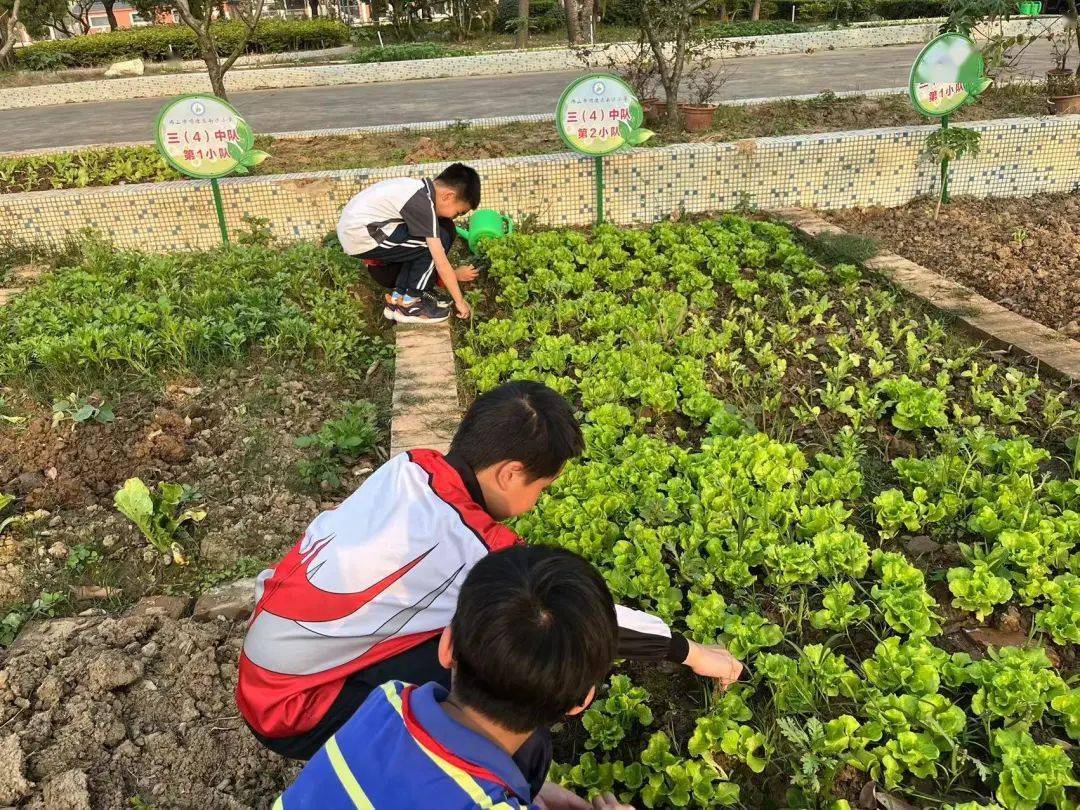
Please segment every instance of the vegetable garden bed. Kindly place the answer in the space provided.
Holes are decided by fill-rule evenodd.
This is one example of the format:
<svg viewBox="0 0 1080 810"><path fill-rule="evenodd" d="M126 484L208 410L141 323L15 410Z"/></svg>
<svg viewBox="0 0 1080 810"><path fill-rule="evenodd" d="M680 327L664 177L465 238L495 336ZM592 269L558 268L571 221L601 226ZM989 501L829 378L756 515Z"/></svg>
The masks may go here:
<svg viewBox="0 0 1080 810"><path fill-rule="evenodd" d="M218 582L253 574L282 554L324 503L353 488L386 456L391 358L371 292L359 284L358 269L334 250L302 245L282 249L253 245L200 254L160 256L116 252L107 246L92 244L0 309L0 494L0 524L3 542L0 575L0 645L8 645L23 622L34 615L64 613L94 605L120 608L151 592L197 593Z"/></svg>
<svg viewBox="0 0 1080 810"><path fill-rule="evenodd" d="M845 807L865 796L869 806L901 807L898 796L919 807L1072 807L1080 721L1080 693L1075 686L1080 638L1080 532L1076 397L956 335L939 318L848 264L820 265L782 226L729 216L699 224L663 223L647 231L543 232L486 244L491 283L479 306L485 317L460 334L461 378L481 392L515 376L541 380L569 396L582 412L588 449L516 527L528 540L569 546L599 564L617 599L654 611L700 642L723 641L749 664L750 680L722 695L687 673L625 666L580 724L570 722L558 738L559 778L584 791L614 790L641 806Z"/></svg>
<svg viewBox="0 0 1080 810"><path fill-rule="evenodd" d="M1073 337L1080 337L1080 193L1057 195L1041 195L1024 199L954 200L936 221L932 219L934 205L922 200L894 209L862 209L832 212L828 217L851 231L861 233L932 270L960 282L1008 308Z"/></svg>
<svg viewBox="0 0 1080 810"><path fill-rule="evenodd" d="M566 149L550 122L520 123L484 128L461 125L434 132L385 132L351 136L323 136L307 138L257 138L257 146L272 157L251 172L258 175L385 166L449 160L469 160L562 152ZM643 146L648 149L682 142L719 141L926 123L913 110L906 96L839 97L827 92L811 100L773 102L757 105L720 107L711 131L695 135L662 131ZM176 180L182 178L167 165L152 146L106 148L0 158L0 193L7 193ZM1035 85L1017 85L989 91L977 105L964 108L956 120L980 120L1016 116L1045 115L1045 89Z"/></svg>

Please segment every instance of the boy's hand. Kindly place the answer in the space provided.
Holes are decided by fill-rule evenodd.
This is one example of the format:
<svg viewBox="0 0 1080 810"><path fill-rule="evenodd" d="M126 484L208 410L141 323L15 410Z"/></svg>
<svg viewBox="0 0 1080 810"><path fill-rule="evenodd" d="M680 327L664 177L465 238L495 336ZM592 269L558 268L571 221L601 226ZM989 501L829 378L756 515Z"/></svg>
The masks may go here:
<svg viewBox="0 0 1080 810"><path fill-rule="evenodd" d="M704 677L710 677L718 679L722 688L726 689L738 680L743 670L743 665L721 645L701 645L691 641L689 645L689 652L684 664L692 669L695 673Z"/></svg>
<svg viewBox="0 0 1080 810"><path fill-rule="evenodd" d="M633 806L621 803L611 793L606 793L594 797L592 804L593 810L634 810Z"/></svg>
<svg viewBox="0 0 1080 810"><path fill-rule="evenodd" d="M590 804L570 791L555 783L549 781L544 783L536 797L536 804L543 810L590 810Z"/></svg>
<svg viewBox="0 0 1080 810"><path fill-rule="evenodd" d="M471 309L468 303L463 299L462 301L454 303L458 318L467 319L471 316Z"/></svg>
<svg viewBox="0 0 1080 810"><path fill-rule="evenodd" d="M456 277L459 282L472 282L478 277L479 273L473 265L464 265L455 269L455 273Z"/></svg>

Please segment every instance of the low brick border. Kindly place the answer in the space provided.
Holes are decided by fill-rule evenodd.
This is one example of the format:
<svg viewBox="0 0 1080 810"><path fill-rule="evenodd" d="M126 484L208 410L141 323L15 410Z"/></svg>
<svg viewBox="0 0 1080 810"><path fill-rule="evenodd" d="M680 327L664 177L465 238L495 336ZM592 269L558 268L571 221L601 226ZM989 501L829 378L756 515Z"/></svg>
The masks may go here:
<svg viewBox="0 0 1080 810"><path fill-rule="evenodd" d="M424 448L447 452L461 416L461 410L456 381L456 370L449 323L435 325L399 325L395 327L396 359L392 404L390 457L412 449Z"/></svg>
<svg viewBox="0 0 1080 810"><path fill-rule="evenodd" d="M1000 347L1019 349L1056 374L1073 382L1080 381L1080 343L1050 328L1022 316L988 299L965 286L894 253L880 252L863 263L865 267L879 273L896 285L963 323L970 331ZM791 225L803 235L813 238L823 234L846 234L844 229L805 209L776 209L771 213Z"/></svg>

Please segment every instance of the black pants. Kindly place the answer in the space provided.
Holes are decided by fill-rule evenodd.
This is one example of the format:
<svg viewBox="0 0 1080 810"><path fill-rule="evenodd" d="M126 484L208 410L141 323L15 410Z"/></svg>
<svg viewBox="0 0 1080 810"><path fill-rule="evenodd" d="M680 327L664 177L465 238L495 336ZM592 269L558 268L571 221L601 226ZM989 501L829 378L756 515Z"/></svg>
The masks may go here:
<svg viewBox="0 0 1080 810"><path fill-rule="evenodd" d="M383 263L383 267L367 268L373 279L383 287L416 296L434 287L438 278L432 255L426 243L411 237L406 226L402 223L384 241L382 245L358 255L363 259L376 259ZM447 218L439 218L439 237L444 249L448 254L452 247L456 233L453 221Z"/></svg>
<svg viewBox="0 0 1080 810"><path fill-rule="evenodd" d="M290 759L309 760L333 734L353 715L370 693L386 682L396 680L419 685L434 681L449 690L450 684L450 672L438 663L438 641L437 637L403 653L373 665L347 678L341 691L324 716L315 727L308 731L292 737L274 738L265 737L252 729L254 735L266 748ZM553 755L552 740L548 729L542 728L537 730L516 753L513 758L536 796L546 779Z"/></svg>

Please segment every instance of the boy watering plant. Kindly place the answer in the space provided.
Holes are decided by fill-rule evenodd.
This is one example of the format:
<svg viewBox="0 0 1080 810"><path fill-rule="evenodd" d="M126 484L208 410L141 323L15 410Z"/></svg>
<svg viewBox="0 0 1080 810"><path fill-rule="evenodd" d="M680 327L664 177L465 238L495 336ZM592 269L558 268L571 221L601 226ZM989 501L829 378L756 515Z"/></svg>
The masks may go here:
<svg viewBox="0 0 1080 810"><path fill-rule="evenodd" d="M437 639L437 661L450 672L450 690L435 682L419 685L392 681L375 688L354 715L325 743L274 806L285 810L369 807L387 810L436 806L443 810L543 808L547 810L587 810L591 807L630 810L607 796L592 805L545 779L552 756L546 728L569 715L577 715L590 704L616 653L618 630L613 600L602 577L588 562L568 551L557 548L514 546L484 556L470 571L461 586L453 619Z"/></svg>
<svg viewBox="0 0 1080 810"><path fill-rule="evenodd" d="M450 305L435 298L431 293L438 281L447 289L459 317L467 319L470 310L461 293L460 283L475 280L477 272L471 265L454 268L447 257L455 236L454 218L478 207L480 200L480 179L475 169L455 162L433 180L397 178L377 182L353 197L345 206L336 229L339 241L345 253L363 260L373 278L390 291L385 296L384 318L403 323L441 323L450 317Z"/></svg>
<svg viewBox="0 0 1080 810"><path fill-rule="evenodd" d="M429 449L400 454L383 465L337 508L321 513L284 559L258 577L257 600L240 659L237 706L259 741L275 752L297 759L309 759L380 684L393 680L450 687L450 673L439 660L439 637L453 615L465 576L486 554L522 543L522 539L500 522L529 511L571 458L583 451L583 437L567 401L540 383L520 381L505 384L478 398L463 418L446 457ZM743 666L722 647L698 645L671 631L662 620L640 611L618 607L618 656L640 660L668 660L684 663L700 675L719 678L724 686L738 679Z"/></svg>

